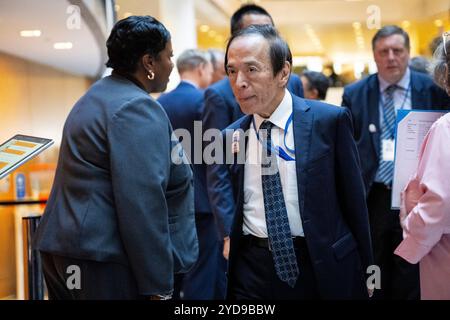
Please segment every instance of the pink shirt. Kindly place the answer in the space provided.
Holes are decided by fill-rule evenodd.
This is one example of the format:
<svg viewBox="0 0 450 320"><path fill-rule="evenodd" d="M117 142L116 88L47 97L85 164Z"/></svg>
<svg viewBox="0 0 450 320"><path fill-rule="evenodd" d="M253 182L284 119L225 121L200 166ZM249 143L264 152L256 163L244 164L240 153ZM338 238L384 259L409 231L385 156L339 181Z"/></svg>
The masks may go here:
<svg viewBox="0 0 450 320"><path fill-rule="evenodd" d="M450 299L450 113L439 119L431 128L422 145L416 174L411 179L402 193L402 202L400 212L400 220L403 230L403 240L394 252L412 264L420 262L421 299Z"/></svg>

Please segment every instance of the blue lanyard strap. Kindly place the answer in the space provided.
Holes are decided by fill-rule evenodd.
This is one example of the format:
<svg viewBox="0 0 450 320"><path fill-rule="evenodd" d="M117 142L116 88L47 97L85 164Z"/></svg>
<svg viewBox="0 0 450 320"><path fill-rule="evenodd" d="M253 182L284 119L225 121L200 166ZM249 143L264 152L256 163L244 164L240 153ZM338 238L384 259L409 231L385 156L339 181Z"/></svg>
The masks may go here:
<svg viewBox="0 0 450 320"><path fill-rule="evenodd" d="M383 105L381 109L382 109L383 117L386 128L391 134L392 139L395 138L395 133L396 135L395 128L396 130L395 125L396 120L394 118L394 123L391 124L387 122L386 115L384 110L385 100L383 96L382 101L382 103ZM411 89L411 82L410 82L407 89L403 99L403 101L400 107L400 110L402 110L410 93ZM395 104L394 107L395 109Z"/></svg>
<svg viewBox="0 0 450 320"><path fill-rule="evenodd" d="M286 138L289 126L291 124L293 116L293 114L292 112L288 119L285 126L284 135L284 145L287 150L292 154L294 154L295 150L288 147L286 142Z"/></svg>
<svg viewBox="0 0 450 320"><path fill-rule="evenodd" d="M286 161L295 161L295 158L291 157L284 149L279 146L273 147L267 143L264 144L261 140L259 136L258 130L256 128L254 117L253 117L252 121L256 136L258 140L261 144L266 150L269 149L282 159ZM294 150L291 149L286 146L286 137L287 129L289 125L292 120L292 113L286 124L285 129L284 138L284 142L285 146L290 153L294 153Z"/></svg>

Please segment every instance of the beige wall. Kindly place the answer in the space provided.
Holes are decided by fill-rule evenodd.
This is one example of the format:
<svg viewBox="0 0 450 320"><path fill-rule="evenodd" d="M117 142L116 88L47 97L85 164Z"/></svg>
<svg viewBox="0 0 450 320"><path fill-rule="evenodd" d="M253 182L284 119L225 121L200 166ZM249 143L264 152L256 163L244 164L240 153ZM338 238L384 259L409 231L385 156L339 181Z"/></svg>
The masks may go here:
<svg viewBox="0 0 450 320"><path fill-rule="evenodd" d="M60 141L64 122L72 106L91 84L91 79L71 75L52 68L27 61L8 55L0 53L0 143L18 133L40 136L54 139L57 145ZM16 291L15 280L14 210L10 207L0 207L0 299L14 296ZM0 200L10 200L13 196L13 183L8 183L7 177L0 182ZM57 146L44 152L40 158L32 162L52 162L56 161ZM20 170L30 171L31 164L23 166Z"/></svg>
<svg viewBox="0 0 450 320"><path fill-rule="evenodd" d="M30 62L4 54L0 53L0 142L5 140L16 133L20 133L52 138L59 144L65 119L73 105L89 86L91 82L89 79L68 74L49 67Z"/></svg>

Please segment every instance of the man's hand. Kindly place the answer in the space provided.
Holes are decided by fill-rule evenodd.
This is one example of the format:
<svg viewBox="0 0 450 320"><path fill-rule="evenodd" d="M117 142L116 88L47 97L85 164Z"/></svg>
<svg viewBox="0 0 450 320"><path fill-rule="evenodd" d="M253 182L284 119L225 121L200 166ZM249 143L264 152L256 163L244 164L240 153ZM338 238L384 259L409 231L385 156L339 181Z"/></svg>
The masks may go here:
<svg viewBox="0 0 450 320"><path fill-rule="evenodd" d="M225 237L224 240L223 251L223 255L226 260L228 260L230 247L230 239L229 237Z"/></svg>
<svg viewBox="0 0 450 320"><path fill-rule="evenodd" d="M374 289L367 288L369 289L367 289L368 291L369 298L373 298L372 297L374 293Z"/></svg>
<svg viewBox="0 0 450 320"><path fill-rule="evenodd" d="M171 294L169 295L152 295L147 297L148 300L170 300L172 299L172 295Z"/></svg>

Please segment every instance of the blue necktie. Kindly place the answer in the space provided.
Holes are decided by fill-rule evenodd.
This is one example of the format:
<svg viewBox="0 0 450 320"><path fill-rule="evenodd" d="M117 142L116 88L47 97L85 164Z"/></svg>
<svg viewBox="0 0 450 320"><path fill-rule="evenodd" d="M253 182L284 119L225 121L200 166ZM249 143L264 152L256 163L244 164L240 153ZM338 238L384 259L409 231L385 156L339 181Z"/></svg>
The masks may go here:
<svg viewBox="0 0 450 320"><path fill-rule="evenodd" d="M288 219L286 207L283 195L280 176L277 165L276 155L271 152L271 131L273 124L265 120L259 128L266 132L262 132L262 143L267 145L267 148L262 148L261 168L262 172L262 184L267 230L276 272L279 278L293 288L298 277L299 271Z"/></svg>
<svg viewBox="0 0 450 320"><path fill-rule="evenodd" d="M396 85L390 85L385 91L385 97L383 107L384 116L383 119L381 137L382 140L393 139L392 132L395 125L395 118L394 93L397 87ZM383 161L382 157L380 157L379 170L379 177L382 182L386 185L390 185L392 181L393 177L394 164L393 161Z"/></svg>

